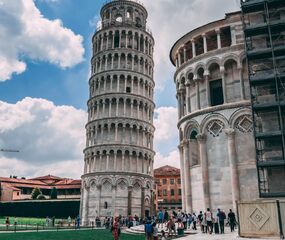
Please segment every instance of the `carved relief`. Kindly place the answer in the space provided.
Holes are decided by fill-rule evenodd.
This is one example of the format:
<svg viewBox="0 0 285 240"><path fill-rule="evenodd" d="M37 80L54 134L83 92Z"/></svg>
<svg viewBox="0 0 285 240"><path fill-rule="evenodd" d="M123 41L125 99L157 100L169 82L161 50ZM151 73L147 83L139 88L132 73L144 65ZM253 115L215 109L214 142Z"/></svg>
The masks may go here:
<svg viewBox="0 0 285 240"><path fill-rule="evenodd" d="M223 122L219 120L214 120L210 122L207 127L207 131L214 137L218 137L219 135L222 131L225 126Z"/></svg>
<svg viewBox="0 0 285 240"><path fill-rule="evenodd" d="M236 121L235 124L235 128L239 130L240 132L244 133L248 133L253 131L253 124L252 120L249 115L242 115L244 116L240 116Z"/></svg>

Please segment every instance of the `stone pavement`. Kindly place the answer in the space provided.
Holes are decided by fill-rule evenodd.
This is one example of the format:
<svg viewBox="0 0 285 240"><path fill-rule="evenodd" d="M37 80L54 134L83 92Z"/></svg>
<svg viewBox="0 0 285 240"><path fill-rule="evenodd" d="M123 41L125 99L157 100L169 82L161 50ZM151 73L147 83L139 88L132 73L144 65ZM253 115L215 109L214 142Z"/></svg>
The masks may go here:
<svg viewBox="0 0 285 240"><path fill-rule="evenodd" d="M189 235L187 237L179 238L179 240L261 240L265 239L269 240L276 240L281 238L257 238L244 238L238 237L238 232L230 233L227 229L225 234L204 234L200 232L197 232L197 234Z"/></svg>

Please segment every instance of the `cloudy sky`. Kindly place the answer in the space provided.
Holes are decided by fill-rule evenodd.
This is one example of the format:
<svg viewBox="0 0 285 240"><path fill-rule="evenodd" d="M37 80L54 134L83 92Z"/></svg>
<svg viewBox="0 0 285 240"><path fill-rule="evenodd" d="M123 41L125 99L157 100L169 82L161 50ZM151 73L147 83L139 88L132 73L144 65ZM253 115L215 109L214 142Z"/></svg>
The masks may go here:
<svg viewBox="0 0 285 240"><path fill-rule="evenodd" d="M88 94L88 81L91 53L91 38L95 31L99 11L106 0L0 0L0 148L19 149L19 153L0 153L0 176L8 176L13 175L30 177L48 174L77 178L81 176L83 169L83 151L85 143L85 131L84 126L87 120L86 105ZM175 41L189 31L208 22L223 18L226 12L239 10L239 0L141 0L147 8L149 15L148 24L151 28L156 41L155 52L155 79L156 85L155 100L157 108L155 112L155 148L156 152L155 167L167 164L179 167L179 160L177 148L178 140L176 125L177 112L176 108L175 89L173 82L174 67L169 63L169 51Z"/></svg>

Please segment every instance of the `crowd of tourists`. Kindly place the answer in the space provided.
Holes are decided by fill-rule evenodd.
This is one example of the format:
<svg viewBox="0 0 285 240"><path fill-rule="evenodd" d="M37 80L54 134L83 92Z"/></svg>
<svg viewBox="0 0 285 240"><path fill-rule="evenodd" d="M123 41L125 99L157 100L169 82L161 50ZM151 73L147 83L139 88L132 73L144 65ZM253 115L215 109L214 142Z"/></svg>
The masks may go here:
<svg viewBox="0 0 285 240"><path fill-rule="evenodd" d="M147 240L158 240L158 230L161 229L161 237L160 239L164 240L174 236L183 236L186 230L198 230L197 227L199 227L201 232L205 234L225 234L225 225L229 225L231 232L235 231L235 228L237 224L235 213L230 209L227 216L225 212L220 209L213 213L209 208L204 212L200 211L199 214L194 213L192 214L187 214L180 211L177 212L173 211L171 215L166 211L160 210L155 218L149 218L145 224L145 234Z"/></svg>
<svg viewBox="0 0 285 240"><path fill-rule="evenodd" d="M227 215L223 210L219 209L215 212L212 212L209 208L204 212L200 211L198 214L194 213L190 214L190 213L187 214L180 211L177 212L173 211L170 213L165 210L159 210L158 214L154 216L143 219L137 216L131 217L133 216L126 217L120 216L115 218L107 217L102 220L96 217L96 223L100 224L108 229L110 229L114 237L114 240L118 240L121 232L121 227L128 227L128 228L139 225L144 225L146 240L166 240L170 238L176 237L180 237L184 235L186 230L193 230L200 231L205 234L225 234L225 225L229 225L231 232L235 231L235 228L237 224L235 213L230 209Z"/></svg>

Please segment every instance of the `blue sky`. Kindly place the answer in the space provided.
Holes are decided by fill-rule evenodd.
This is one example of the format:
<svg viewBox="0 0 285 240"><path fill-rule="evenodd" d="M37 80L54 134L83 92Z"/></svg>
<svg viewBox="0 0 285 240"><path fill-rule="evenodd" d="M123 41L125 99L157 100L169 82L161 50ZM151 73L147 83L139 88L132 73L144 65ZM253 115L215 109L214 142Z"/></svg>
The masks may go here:
<svg viewBox="0 0 285 240"><path fill-rule="evenodd" d="M85 131L84 126L87 120L86 105L89 93L88 82L90 69L91 47L91 38L96 30L96 23L99 18L100 7L107 1L99 0L0 0L0 47L0 148L17 148L22 151L18 154L8 154L0 153L0 176L18 175L29 176L35 176L41 174L63 175L63 176L79 178L83 170L83 156L82 151L85 144ZM179 167L179 155L177 149L178 141L176 124L177 120L175 90L173 79L174 69L168 58L170 49L175 41L190 30L208 22L223 18L225 13L238 9L238 0L180 0L178 5L175 0L143 0L145 5L149 12L149 19L148 24L152 30L156 41L155 50L155 80L156 84L155 99L156 106L155 117L155 147L156 153L155 166L161 166L167 164Z"/></svg>

